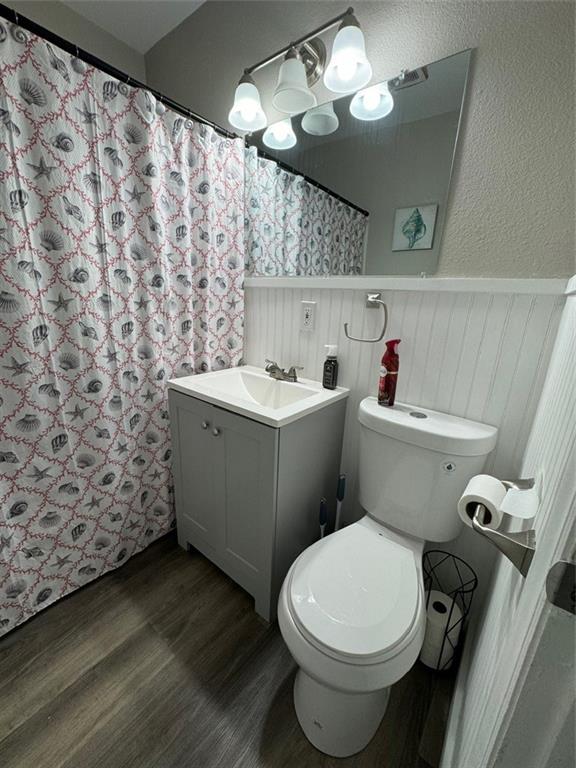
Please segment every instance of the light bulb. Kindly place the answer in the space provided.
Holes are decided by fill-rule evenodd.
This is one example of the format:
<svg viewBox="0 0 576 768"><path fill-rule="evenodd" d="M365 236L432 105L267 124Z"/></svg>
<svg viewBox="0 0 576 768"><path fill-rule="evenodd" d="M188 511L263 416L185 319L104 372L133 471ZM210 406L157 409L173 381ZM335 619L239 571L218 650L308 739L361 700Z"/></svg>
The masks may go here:
<svg viewBox="0 0 576 768"><path fill-rule="evenodd" d="M339 121L334 109L332 102L308 110L302 119L301 126L306 133L317 136L326 136L336 131L339 126Z"/></svg>
<svg viewBox="0 0 576 768"><path fill-rule="evenodd" d="M372 76L372 69L365 52L365 43L363 34L353 14L348 14L344 20L334 40L331 57L324 74L324 83L329 90L339 93L348 93L364 87L370 80Z"/></svg>
<svg viewBox="0 0 576 768"><path fill-rule="evenodd" d="M267 123L266 116L262 108L260 100L260 96L252 78L248 75L244 75L236 89L234 103L228 117L230 123L236 128L240 130L251 131L256 131L265 127Z"/></svg>
<svg viewBox="0 0 576 768"><path fill-rule="evenodd" d="M387 82L383 82L358 92L353 97L350 104L350 113L356 118L360 120L369 121L381 119L390 113L394 106L393 98L389 91Z"/></svg>
<svg viewBox="0 0 576 768"><path fill-rule="evenodd" d="M273 106L280 111L290 114L296 114L316 105L316 96L309 90L305 67L296 49L291 49L288 53L280 68L277 85L272 100Z"/></svg>
<svg viewBox="0 0 576 768"><path fill-rule="evenodd" d="M264 144L270 148L278 150L284 150L293 147L297 142L296 136L293 130L290 117L273 124L267 128L262 137Z"/></svg>

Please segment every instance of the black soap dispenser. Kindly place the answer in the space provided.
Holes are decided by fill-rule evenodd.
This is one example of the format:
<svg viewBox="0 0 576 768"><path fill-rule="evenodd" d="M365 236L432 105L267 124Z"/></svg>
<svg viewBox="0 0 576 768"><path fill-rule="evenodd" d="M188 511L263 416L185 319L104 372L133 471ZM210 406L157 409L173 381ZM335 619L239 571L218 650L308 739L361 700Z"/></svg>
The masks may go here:
<svg viewBox="0 0 576 768"><path fill-rule="evenodd" d="M331 390L335 389L337 385L338 372L337 351L337 345L326 344L325 346L327 350L327 356L323 368L323 378L322 383L324 388Z"/></svg>

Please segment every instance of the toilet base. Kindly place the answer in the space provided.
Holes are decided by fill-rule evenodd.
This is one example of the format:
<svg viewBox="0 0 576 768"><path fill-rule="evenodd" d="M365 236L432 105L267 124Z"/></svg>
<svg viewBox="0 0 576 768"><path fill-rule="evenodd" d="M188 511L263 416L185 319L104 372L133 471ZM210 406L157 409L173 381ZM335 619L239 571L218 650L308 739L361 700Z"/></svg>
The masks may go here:
<svg viewBox="0 0 576 768"><path fill-rule="evenodd" d="M294 703L298 720L308 740L319 750L328 755L335 757L347 757L364 749L373 737L385 713L391 689L385 688L371 693L348 693L324 686L299 669L294 684Z"/></svg>

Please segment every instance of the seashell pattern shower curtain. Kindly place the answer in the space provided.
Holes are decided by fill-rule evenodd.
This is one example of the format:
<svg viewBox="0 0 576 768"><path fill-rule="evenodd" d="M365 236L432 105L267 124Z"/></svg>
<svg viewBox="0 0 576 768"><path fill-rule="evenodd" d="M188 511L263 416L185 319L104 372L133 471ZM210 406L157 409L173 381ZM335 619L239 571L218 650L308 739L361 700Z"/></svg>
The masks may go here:
<svg viewBox="0 0 576 768"><path fill-rule="evenodd" d="M121 563L173 527L166 379L236 365L241 361L243 334L243 146L156 104L153 96L119 82L18 27L0 20L0 635L59 598Z"/></svg>
<svg viewBox="0 0 576 768"><path fill-rule="evenodd" d="M245 167L246 181L246 274L250 276L310 276L355 275L362 273L369 216L303 178L282 168L275 161L257 156L256 147L247 147Z"/></svg>

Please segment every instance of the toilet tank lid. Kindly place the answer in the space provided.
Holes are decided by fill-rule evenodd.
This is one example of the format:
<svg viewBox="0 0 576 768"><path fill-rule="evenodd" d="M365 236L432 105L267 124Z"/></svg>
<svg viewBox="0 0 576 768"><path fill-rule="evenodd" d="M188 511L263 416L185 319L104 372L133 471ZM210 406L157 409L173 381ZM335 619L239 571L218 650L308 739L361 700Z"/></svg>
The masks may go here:
<svg viewBox="0 0 576 768"><path fill-rule="evenodd" d="M391 438L449 455L470 456L480 456L489 454L496 444L498 431L496 427L440 412L397 402L393 407L380 406L375 397L367 397L361 401L358 416L360 423L369 429Z"/></svg>

